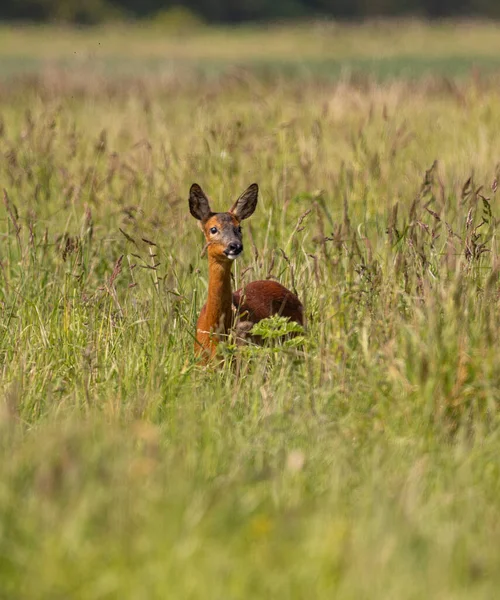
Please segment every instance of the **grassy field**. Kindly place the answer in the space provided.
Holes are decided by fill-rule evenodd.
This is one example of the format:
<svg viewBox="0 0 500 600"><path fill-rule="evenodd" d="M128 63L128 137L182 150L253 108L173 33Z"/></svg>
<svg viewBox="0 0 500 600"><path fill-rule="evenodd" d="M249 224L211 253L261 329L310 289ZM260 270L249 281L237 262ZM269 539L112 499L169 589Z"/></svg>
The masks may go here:
<svg viewBox="0 0 500 600"><path fill-rule="evenodd" d="M242 26L235 29L182 25L175 28L146 25L128 26L119 25L77 30L65 28L25 27L15 29L0 25L0 80L10 77L63 69L89 74L103 74L107 77L133 76L138 73L167 77L175 75L212 78L239 68L257 71L259 76L298 76L330 81L353 75L369 75L377 80L419 78L427 74L437 74L448 77L463 76L478 68L485 72L500 71L500 31L495 23L482 22L440 23L430 25L417 21L385 22L381 21L357 26L326 23L300 25Z"/></svg>
<svg viewBox="0 0 500 600"><path fill-rule="evenodd" d="M33 77L4 75L0 88L0 178L5 195L0 215L0 387L0 599L245 598L491 599L500 587L500 352L500 297L497 181L500 174L500 106L495 73L443 77L431 66L465 55L493 61L500 39L493 25L413 25L405 38L401 25L332 28L332 48L312 29L224 32L230 42L221 49L219 30L200 33L214 45L210 55L203 55L208 43L151 38L137 30L112 31L109 55L148 60L175 46L181 60L221 59L228 68L215 77L197 78L179 68L161 76L139 66L131 76L106 77L85 65L59 66L70 47L85 48L96 31L6 30L0 38L0 57L49 63ZM188 189L195 180L209 193L216 208L224 211L246 186L256 180L262 191L255 215L244 223L245 252L235 266L235 285L271 276L297 291L306 306L307 324L303 346L221 347L226 362L219 368L199 366L193 352L194 321L207 293L207 268L201 234L188 210ZM271 59L299 65L303 57L340 61L385 58L407 64L413 55L430 62L424 76L375 81L371 76L326 80L312 75L268 78L251 69L230 69L252 47L257 61L267 40ZM294 61L286 48L301 48Z"/></svg>

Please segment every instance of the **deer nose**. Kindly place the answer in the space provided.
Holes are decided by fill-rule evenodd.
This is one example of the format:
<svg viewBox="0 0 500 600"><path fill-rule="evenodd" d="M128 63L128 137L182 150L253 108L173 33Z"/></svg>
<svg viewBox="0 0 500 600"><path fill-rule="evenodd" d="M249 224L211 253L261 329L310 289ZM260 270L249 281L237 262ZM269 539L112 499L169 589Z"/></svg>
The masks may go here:
<svg viewBox="0 0 500 600"><path fill-rule="evenodd" d="M239 242L232 242L228 244L228 245L225 252L227 256L235 256L239 255L242 251L243 249L243 245Z"/></svg>

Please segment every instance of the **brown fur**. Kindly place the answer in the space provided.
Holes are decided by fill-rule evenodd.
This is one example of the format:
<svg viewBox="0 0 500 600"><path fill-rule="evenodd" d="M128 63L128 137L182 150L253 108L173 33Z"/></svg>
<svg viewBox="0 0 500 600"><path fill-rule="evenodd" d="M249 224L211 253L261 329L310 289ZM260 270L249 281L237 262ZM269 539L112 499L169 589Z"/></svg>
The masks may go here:
<svg viewBox="0 0 500 600"><path fill-rule="evenodd" d="M243 249L240 222L253 214L257 204L258 187L253 183L239 198L228 213L212 213L207 196L197 184L192 184L190 191L189 205L191 214L199 221L206 240L209 268L208 298L200 313L197 323L195 351L210 359L215 355L218 342L229 333L234 323L234 313L238 312L249 328L255 323L276 314L285 316L303 325L303 307L297 296L275 281L254 281L233 294L231 287L231 269L234 258L240 254Z"/></svg>
<svg viewBox="0 0 500 600"><path fill-rule="evenodd" d="M276 314L287 317L303 326L303 307L297 296L278 282L270 280L261 280L252 282L233 293L233 303L241 317L255 324L261 320Z"/></svg>
<svg viewBox="0 0 500 600"><path fill-rule="evenodd" d="M196 352L206 350L211 357L215 354L217 344L221 338L229 333L233 321L231 275L231 263L230 259L220 260L216 248L209 247L208 251L209 263L209 277L208 298L200 313L197 323L196 341Z"/></svg>

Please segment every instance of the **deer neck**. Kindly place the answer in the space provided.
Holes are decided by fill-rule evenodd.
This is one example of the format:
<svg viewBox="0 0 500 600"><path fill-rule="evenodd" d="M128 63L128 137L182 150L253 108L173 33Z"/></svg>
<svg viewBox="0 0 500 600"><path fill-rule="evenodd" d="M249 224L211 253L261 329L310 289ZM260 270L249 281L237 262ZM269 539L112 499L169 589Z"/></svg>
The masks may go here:
<svg viewBox="0 0 500 600"><path fill-rule="evenodd" d="M209 256L209 268L208 297L206 307L206 326L208 331L218 332L223 334L228 333L231 326L232 318L232 302L231 269L232 265L230 261L221 261L216 258Z"/></svg>

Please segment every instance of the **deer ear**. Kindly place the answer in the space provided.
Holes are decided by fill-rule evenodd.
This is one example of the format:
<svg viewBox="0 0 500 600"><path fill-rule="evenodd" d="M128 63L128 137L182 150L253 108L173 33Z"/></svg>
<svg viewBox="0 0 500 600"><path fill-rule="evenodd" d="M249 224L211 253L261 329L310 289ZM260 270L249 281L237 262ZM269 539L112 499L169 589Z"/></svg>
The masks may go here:
<svg viewBox="0 0 500 600"><path fill-rule="evenodd" d="M208 219L212 213L207 196L205 194L202 189L198 184L194 183L190 188L189 203L190 212L193 217L201 221L204 221Z"/></svg>
<svg viewBox="0 0 500 600"><path fill-rule="evenodd" d="M231 213L240 221L250 217L256 209L258 197L258 185L254 183L248 187L238 199L230 210Z"/></svg>

